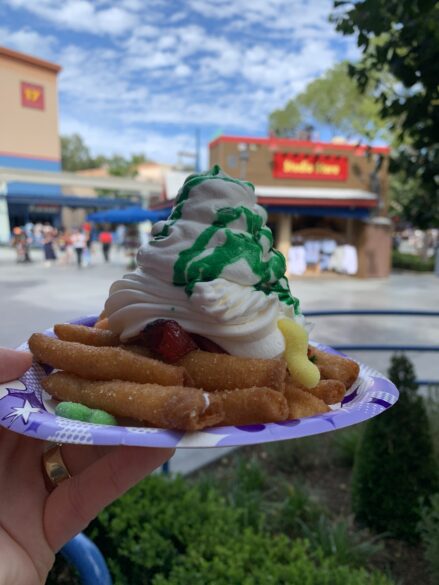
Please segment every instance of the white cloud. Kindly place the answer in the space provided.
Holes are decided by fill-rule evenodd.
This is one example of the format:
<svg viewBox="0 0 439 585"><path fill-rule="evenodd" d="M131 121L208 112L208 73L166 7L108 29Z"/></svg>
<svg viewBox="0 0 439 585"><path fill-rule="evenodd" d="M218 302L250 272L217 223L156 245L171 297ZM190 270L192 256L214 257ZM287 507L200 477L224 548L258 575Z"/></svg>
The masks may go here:
<svg viewBox="0 0 439 585"><path fill-rule="evenodd" d="M56 43L56 38L51 35L42 35L35 31L27 27L18 30L12 31L4 27L0 27L0 44L16 50L46 59L53 59L53 48Z"/></svg>
<svg viewBox="0 0 439 585"><path fill-rule="evenodd" d="M219 127L226 132L265 133L268 115L273 109L281 107L310 81L347 56L358 54L351 39L340 37L329 22L330 0L251 0L188 0L184 3L171 3L165 0L148 0L147 9L145 0L37 0L5 0L11 9L27 16L32 25L13 32L11 24L0 27L0 43L58 62L63 68L60 78L60 110L62 132L80 132L95 152L122 152L145 151L149 156L170 162L178 150L191 149L191 127L201 127L206 135ZM43 35L48 25L51 35Z"/></svg>
<svg viewBox="0 0 439 585"><path fill-rule="evenodd" d="M57 0L39 0L33 3L26 0L6 0L11 7L24 9L52 23L64 28L96 34L120 35L130 30L136 24L136 17L132 12L116 6L99 10L94 3L87 0L65 0L61 3Z"/></svg>
<svg viewBox="0 0 439 585"><path fill-rule="evenodd" d="M78 133L82 136L94 155L101 154L107 155L120 154L127 156L141 152L154 160L162 162L175 163L178 158L178 151L193 151L195 147L195 141L194 134L181 132L168 136L156 131L145 131L140 129L130 128L116 132L106 127L99 126L66 116L62 119L61 128L61 134L67 134Z"/></svg>

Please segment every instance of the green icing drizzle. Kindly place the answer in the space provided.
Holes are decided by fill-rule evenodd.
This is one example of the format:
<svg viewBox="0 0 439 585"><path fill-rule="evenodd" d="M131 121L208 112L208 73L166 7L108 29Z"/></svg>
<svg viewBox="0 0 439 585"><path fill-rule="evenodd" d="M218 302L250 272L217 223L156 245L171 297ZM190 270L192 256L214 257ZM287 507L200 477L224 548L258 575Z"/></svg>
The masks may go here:
<svg viewBox="0 0 439 585"><path fill-rule="evenodd" d="M181 218L184 205L184 202L188 199L190 191L192 188L207 180L221 180L234 183L240 185L244 185L250 187L254 192L254 185L247 181L243 181L229 177L224 175L219 165L214 165L210 170L204 173L190 175L186 179L177 197L176 202L171 213L162 230L162 231L155 235L153 240L160 240L169 235L169 229L177 220Z"/></svg>
<svg viewBox="0 0 439 585"><path fill-rule="evenodd" d="M276 294L281 302L294 308L295 315L300 313L299 301L291 295L288 282L285 276L286 265L283 255L273 248L273 237L270 229L263 224L263 217L243 206L226 207L217 211L214 222L199 235L191 247L181 251L174 266L173 285L184 286L186 292L190 297L197 282L208 282L220 277L225 267L244 259L254 274L259 279L253 288L266 294ZM169 235L169 228L181 218L184 204L192 188L206 180L221 180L248 186L254 190L254 186L250 183L224 176L219 166L215 165L209 172L188 176L179 194L175 207L160 233L155 235L154 240L160 240ZM203 254L207 249L210 240L220 229L225 235L225 242L213 248L208 255ZM241 217L245 216L246 232L237 233L226 226ZM266 261L262 261L263 251L262 238L268 241L271 258Z"/></svg>

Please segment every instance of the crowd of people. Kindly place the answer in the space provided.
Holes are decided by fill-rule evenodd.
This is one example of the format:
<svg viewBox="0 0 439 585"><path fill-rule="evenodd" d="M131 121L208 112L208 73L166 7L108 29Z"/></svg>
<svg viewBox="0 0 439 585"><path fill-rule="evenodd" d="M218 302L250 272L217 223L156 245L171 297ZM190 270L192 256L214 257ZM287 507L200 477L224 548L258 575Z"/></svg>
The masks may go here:
<svg viewBox="0 0 439 585"><path fill-rule="evenodd" d="M29 223L24 226L12 228L11 245L16 250L16 259L18 263L32 263L31 249L36 248L43 249L45 266L49 267L54 263L65 265L76 263L79 268L90 266L93 251L96 246L101 246L103 258L107 264L110 260L110 254L114 245L119 250L124 249L129 256L133 241L133 231L137 231L137 226L127 228L123 225L119 225L112 231L109 226L104 226L99 229L92 223L86 222L79 227L68 229L62 227L56 228L47 222L34 224ZM136 237L136 247L138 242Z"/></svg>

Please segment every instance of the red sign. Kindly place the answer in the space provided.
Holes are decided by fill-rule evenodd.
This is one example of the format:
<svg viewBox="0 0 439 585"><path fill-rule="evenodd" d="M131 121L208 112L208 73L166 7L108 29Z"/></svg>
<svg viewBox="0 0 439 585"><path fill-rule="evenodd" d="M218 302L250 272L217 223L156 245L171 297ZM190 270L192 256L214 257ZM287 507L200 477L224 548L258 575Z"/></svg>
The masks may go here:
<svg viewBox="0 0 439 585"><path fill-rule="evenodd" d="M295 153L275 153L273 161L273 176L279 178L303 179L331 181L345 181L348 176L348 158L334 155Z"/></svg>
<svg viewBox="0 0 439 585"><path fill-rule="evenodd" d="M25 82L21 82L21 102L22 106L35 109L43 110L45 109L44 94L44 86L37 85Z"/></svg>

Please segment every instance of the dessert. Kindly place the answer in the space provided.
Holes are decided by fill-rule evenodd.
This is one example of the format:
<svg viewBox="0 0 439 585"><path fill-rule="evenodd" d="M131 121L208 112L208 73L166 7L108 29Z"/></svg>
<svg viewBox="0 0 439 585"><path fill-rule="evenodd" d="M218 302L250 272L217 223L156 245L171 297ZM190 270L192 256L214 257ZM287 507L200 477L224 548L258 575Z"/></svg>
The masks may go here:
<svg viewBox="0 0 439 585"><path fill-rule="evenodd" d="M107 411L115 416L136 418L148 425L183 430L196 430L210 426L276 422L328 411L328 404L338 402L358 375L358 365L351 360L316 350L308 345L308 335L299 302L291 293L285 274L285 259L274 248L265 210L257 204L252 184L225 175L217 165L208 172L188 177L180 191L169 219L154 225L150 242L138 250L138 269L112 284L104 310L94 327L64 324L55 326L56 340L37 333L30 338L29 345L36 359L64 371L49 375L42 384L53 397Z"/></svg>

